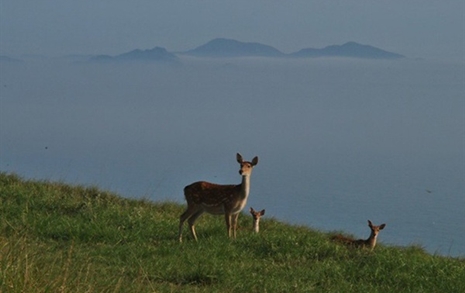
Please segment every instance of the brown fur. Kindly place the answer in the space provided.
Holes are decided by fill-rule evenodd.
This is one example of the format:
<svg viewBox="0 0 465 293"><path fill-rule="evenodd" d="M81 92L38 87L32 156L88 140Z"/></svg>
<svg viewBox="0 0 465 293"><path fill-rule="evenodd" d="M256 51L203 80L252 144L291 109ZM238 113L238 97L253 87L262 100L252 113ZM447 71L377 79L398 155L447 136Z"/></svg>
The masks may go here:
<svg viewBox="0 0 465 293"><path fill-rule="evenodd" d="M260 232L259 231L259 223L260 219L265 213L265 209L264 209L260 211L256 211L251 207L249 211L253 218L253 231L256 233Z"/></svg>
<svg viewBox="0 0 465 293"><path fill-rule="evenodd" d="M184 221L188 221L191 233L194 239L197 240L194 224L197 219L205 212L216 215L225 215L226 224L229 237L233 236L235 239L237 227L237 219L240 212L245 206L249 192L250 184L250 177L253 167L258 164L258 157L254 157L252 162L244 161L241 155L237 153L236 159L240 166L239 174L243 177L241 184L235 185L222 185L201 181L190 184L184 188L184 193L187 204L187 210L180 216L179 233L179 241L182 242L182 230Z"/></svg>
<svg viewBox="0 0 465 293"><path fill-rule="evenodd" d="M358 239L356 240L339 234L331 237L331 240L334 241L345 244L346 245L358 247L368 247L372 249L376 246L377 238L378 235L381 229L382 231L386 225L387 224L382 224L378 226L373 225L371 221L369 219L368 222L368 226L370 227L371 233L368 239Z"/></svg>
<svg viewBox="0 0 465 293"><path fill-rule="evenodd" d="M242 185L223 185L215 184L203 181L199 181L201 182L196 182L189 185L184 188L184 192L187 203L201 204L212 205L218 204L219 199L223 203L230 201L234 196L236 194L240 191ZM217 196L220 191L223 196Z"/></svg>

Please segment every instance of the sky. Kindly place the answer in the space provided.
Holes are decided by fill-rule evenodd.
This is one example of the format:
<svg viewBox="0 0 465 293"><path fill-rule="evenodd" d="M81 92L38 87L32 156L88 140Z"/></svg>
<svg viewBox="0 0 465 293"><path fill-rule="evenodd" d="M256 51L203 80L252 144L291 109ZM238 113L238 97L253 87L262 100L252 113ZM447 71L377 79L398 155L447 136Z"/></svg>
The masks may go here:
<svg viewBox="0 0 465 293"><path fill-rule="evenodd" d="M115 0L40 0L0 0L0 55L15 57L26 55L62 56L72 54L103 54L116 55L135 49L148 49L159 46L173 52L192 49L218 37L229 38L245 42L257 42L270 45L283 52L290 53L305 48L318 48L352 41L373 46L414 58L458 60L465 61L465 0L380 0L339 0L333 1L317 0L282 1L272 0L240 0L230 1L208 0L195 1L191 0L135 0L131 1Z"/></svg>

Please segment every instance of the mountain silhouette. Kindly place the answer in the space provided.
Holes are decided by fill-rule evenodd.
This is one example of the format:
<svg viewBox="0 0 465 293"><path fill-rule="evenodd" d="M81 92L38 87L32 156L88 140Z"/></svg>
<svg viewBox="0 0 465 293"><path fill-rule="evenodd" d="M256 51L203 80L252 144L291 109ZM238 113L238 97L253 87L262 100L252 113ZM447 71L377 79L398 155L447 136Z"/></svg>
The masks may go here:
<svg viewBox="0 0 465 293"><path fill-rule="evenodd" d="M270 46L258 43L252 42L242 42L230 39L221 38L217 38L212 40L207 43L196 48L182 53L187 55L205 57L244 57L251 56L274 57L280 57L285 56L285 54L274 48Z"/></svg>
<svg viewBox="0 0 465 293"><path fill-rule="evenodd" d="M399 54L386 51L372 46L359 44L355 42L349 42L342 45L336 45L328 46L322 49L307 48L288 55L294 57L348 57L357 58L380 59L395 59L404 58L405 56Z"/></svg>
<svg viewBox="0 0 465 293"><path fill-rule="evenodd" d="M167 61L169 62L178 61L178 55L185 55L201 57L282 57L305 58L328 57L343 57L373 59L396 59L405 58L405 56L395 53L390 52L368 45L364 45L354 42L349 42L342 45L333 45L320 49L306 48L294 53L286 54L271 46L253 42L242 42L232 39L216 38L194 49L183 52L172 53L161 47L145 50L136 49L129 52L114 56L106 55L99 55L89 58L90 61L104 62L121 61Z"/></svg>
<svg viewBox="0 0 465 293"><path fill-rule="evenodd" d="M115 56L104 55L100 55L90 58L90 61L97 61L101 62L112 61L169 61L167 62L177 61L178 57L174 54L169 52L164 48L156 47L152 49L144 50L136 49L132 51Z"/></svg>

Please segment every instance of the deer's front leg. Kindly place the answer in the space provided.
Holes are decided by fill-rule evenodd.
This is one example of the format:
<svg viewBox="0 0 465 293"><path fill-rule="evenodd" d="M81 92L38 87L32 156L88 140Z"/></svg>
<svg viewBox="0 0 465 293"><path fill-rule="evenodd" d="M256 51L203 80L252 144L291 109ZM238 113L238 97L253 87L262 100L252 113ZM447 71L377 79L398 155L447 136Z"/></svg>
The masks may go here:
<svg viewBox="0 0 465 293"><path fill-rule="evenodd" d="M232 215L232 224L233 236L234 240L236 238L237 222L239 214L240 213L235 213L237 214Z"/></svg>
<svg viewBox="0 0 465 293"><path fill-rule="evenodd" d="M225 213L225 217L226 225L228 233L228 237L231 237L231 218L232 218L231 214L227 213Z"/></svg>

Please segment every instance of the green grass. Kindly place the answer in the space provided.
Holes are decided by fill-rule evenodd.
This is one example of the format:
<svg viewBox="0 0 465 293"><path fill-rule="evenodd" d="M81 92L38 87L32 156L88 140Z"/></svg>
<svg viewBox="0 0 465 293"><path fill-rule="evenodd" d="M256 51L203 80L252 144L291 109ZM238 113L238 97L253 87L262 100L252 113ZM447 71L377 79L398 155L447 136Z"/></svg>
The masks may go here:
<svg viewBox="0 0 465 293"><path fill-rule="evenodd" d="M362 292L465 292L465 260L431 255L416 247L391 247L378 244L374 251L349 248L330 242L328 234L306 227L289 225L270 218L261 219L260 234L252 234L252 218L248 215L241 215L237 240L227 239L223 217L203 216L197 222L198 243L194 242L185 227L183 244L177 241L178 218L186 206L173 203L126 199L94 187L71 186L63 183L25 180L13 174L0 173L0 292Z"/></svg>

